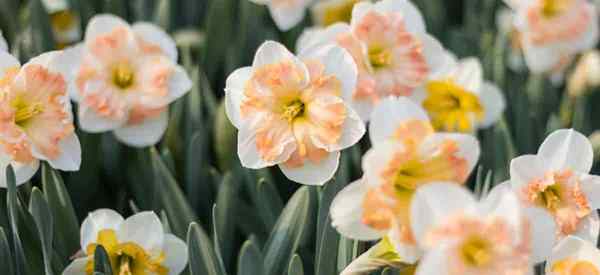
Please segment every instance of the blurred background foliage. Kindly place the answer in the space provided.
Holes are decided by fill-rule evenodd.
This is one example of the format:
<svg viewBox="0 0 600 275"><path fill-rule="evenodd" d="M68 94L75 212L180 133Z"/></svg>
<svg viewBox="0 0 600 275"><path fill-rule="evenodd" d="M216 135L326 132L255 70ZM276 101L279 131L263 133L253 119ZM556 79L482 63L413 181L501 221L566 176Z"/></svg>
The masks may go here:
<svg viewBox="0 0 600 275"><path fill-rule="evenodd" d="M194 82L192 91L171 106L169 127L162 142L154 148L136 149L119 144L111 134L91 134L78 132L82 144L83 158L81 171L73 173L58 173L46 165L31 182L17 188L0 189L0 268L3 274L59 274L79 248L79 225L88 212L100 208L112 208L127 216L140 210L153 210L160 214L167 229L188 242L190 258L187 274L292 275L306 274L325 275L336 274L371 245L342 237L330 226L329 207L334 195L346 185L361 176L360 157L369 146L367 139L343 152L340 167L334 179L323 187L306 187L289 181L276 169L250 170L241 167L237 158L235 129L230 125L221 102L225 78L236 68L251 64L255 49L266 39L278 40L294 50L296 40L304 29L312 25L308 15L301 24L286 33L277 30L266 8L244 0L68 0L66 9L52 8L52 1L30 0L0 0L0 27L14 54L24 61L43 52L63 47L78 41L89 19L97 13L113 13L131 22L150 21L166 29L176 40L180 53L180 63L184 65ZM508 178L508 163L514 156L534 152L547 133L562 127L572 127L588 135L600 128L599 109L600 95L591 90L577 94L568 94L564 85L553 86L546 76L510 71L506 63L511 45L507 34L500 33L496 26L496 12L505 5L499 0L413 0L421 9L430 32L459 57L476 56L482 59L486 78L502 88L507 100L507 108L503 119L495 126L478 133L482 147L480 167L468 182L477 193ZM66 40L56 32L62 28L77 28L80 35ZM99 260L96 268L97 274L110 274ZM402 270L386 269L376 274L396 274ZM600 148L600 140L594 138L595 148Z"/></svg>

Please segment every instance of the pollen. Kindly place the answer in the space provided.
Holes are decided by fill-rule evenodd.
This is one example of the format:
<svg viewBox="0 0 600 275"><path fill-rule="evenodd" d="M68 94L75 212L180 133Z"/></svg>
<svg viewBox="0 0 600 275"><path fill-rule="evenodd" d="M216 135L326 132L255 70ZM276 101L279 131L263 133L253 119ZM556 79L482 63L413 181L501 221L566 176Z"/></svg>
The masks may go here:
<svg viewBox="0 0 600 275"><path fill-rule="evenodd" d="M376 45L377 46L373 46L369 47L368 54L369 60L372 66L375 70L387 67L391 65L392 65L392 53L390 49L386 49L385 47Z"/></svg>
<svg viewBox="0 0 600 275"><path fill-rule="evenodd" d="M305 111L305 104L299 99L295 99L288 103L283 107L282 116L285 120L291 123L292 122L296 119L303 116Z"/></svg>
<svg viewBox="0 0 600 275"><path fill-rule="evenodd" d="M485 266L491 262L492 258L492 244L487 240L480 236L475 235L466 239L460 247L461 256L465 264L472 267L481 267Z"/></svg>
<svg viewBox="0 0 600 275"><path fill-rule="evenodd" d="M547 209L553 211L557 210L561 206L562 202L562 195L560 184L556 183L547 187L543 190L539 192L537 201L539 205L541 205Z"/></svg>
<svg viewBox="0 0 600 275"><path fill-rule="evenodd" d="M112 80L114 85L123 90L130 88L133 84L135 79L135 75L133 69L129 64L125 63L120 63L113 67L112 74Z"/></svg>
<svg viewBox="0 0 600 275"><path fill-rule="evenodd" d="M11 103L11 105L15 111L15 122L18 126L24 127L30 119L40 114L45 110L43 104L38 102L34 103L29 103L25 100L20 97L16 97Z"/></svg>
<svg viewBox="0 0 600 275"><path fill-rule="evenodd" d="M456 84L453 80L444 80L442 81L431 81L426 85L427 97L423 102L423 106L431 116L433 125L436 130L468 132L472 131L474 127L474 123L483 119L484 109L478 97L473 93Z"/></svg>

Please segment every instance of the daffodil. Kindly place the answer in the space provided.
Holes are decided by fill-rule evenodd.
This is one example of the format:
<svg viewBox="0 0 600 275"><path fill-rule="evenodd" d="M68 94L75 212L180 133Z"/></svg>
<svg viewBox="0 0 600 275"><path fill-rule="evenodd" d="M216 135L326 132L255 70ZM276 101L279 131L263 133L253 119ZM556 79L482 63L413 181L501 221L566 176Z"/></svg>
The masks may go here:
<svg viewBox="0 0 600 275"><path fill-rule="evenodd" d="M421 88L414 93L412 99L421 104L431 118L434 129L442 131L473 133L476 129L488 127L499 120L505 108L505 101L501 91L492 83L484 80L481 64L477 58L466 58L458 61L451 53L446 52L446 66L437 73L431 75Z"/></svg>
<svg viewBox="0 0 600 275"><path fill-rule="evenodd" d="M130 27L123 19L110 15L98 15L91 19L87 27L84 42L66 50L72 59L79 62L70 68L76 76L71 98L79 104L78 115L80 127L85 131L94 133L112 131L118 140L131 146L141 147L153 145L158 142L166 130L168 119L168 105L189 91L192 84L185 70L177 64L177 49L171 38L156 26L148 23L137 23Z"/></svg>
<svg viewBox="0 0 600 275"><path fill-rule="evenodd" d="M350 23L352 12L354 5L360 2L366 0L323 0L314 4L311 9L312 18L318 26L328 26L340 22Z"/></svg>
<svg viewBox="0 0 600 275"><path fill-rule="evenodd" d="M331 178L338 167L340 151L356 143L365 134L365 126L353 109L347 103L354 89L356 81L356 67L350 55L343 49L333 45L302 53L299 57L294 56L282 45L276 42L267 41L257 50L252 66L237 69L226 80L226 111L231 122L238 130L238 155L243 166L255 169L278 165L286 176L294 181L305 184L323 184Z"/></svg>
<svg viewBox="0 0 600 275"><path fill-rule="evenodd" d="M66 8L64 9L60 9L50 13L50 19L53 35L59 49L64 48L72 44L81 39L81 29L80 18L78 14L72 10Z"/></svg>
<svg viewBox="0 0 600 275"><path fill-rule="evenodd" d="M568 235L575 235L596 244L600 230L600 221L596 209L600 209L600 177L588 174L592 166L593 160L593 150L589 140L582 134L573 130L562 129L554 132L547 137L540 147L536 155L523 155L512 160L510 164L510 186L519 196L524 206L544 209L546 214L551 214L556 228L555 232L545 232L547 242L554 242L563 238ZM532 223L542 222L544 218L532 217Z"/></svg>
<svg viewBox="0 0 600 275"><path fill-rule="evenodd" d="M381 99L391 95L396 96L411 95L415 89L423 84L430 74L444 67L445 62L443 49L440 43L426 32L424 22L420 13L412 3L406 0L384 0L373 4L369 2L361 2L354 5L350 25L343 23L336 23L324 29L311 30L306 32L299 38L297 50L301 51L331 43L335 43L349 51L358 67L358 83L352 97L352 104L364 121L368 120L371 112Z"/></svg>
<svg viewBox="0 0 600 275"><path fill-rule="evenodd" d="M596 7L587 0L534 0L530 1L510 0L504 0L515 12L514 24L521 34L521 40L526 63L531 71L537 73L555 71L569 63L572 56L582 51L595 47L598 40L598 20Z"/></svg>
<svg viewBox="0 0 600 275"><path fill-rule="evenodd" d="M109 209L100 209L90 213L81 225L81 250L84 256L76 259L63 271L63 275L94 275L94 254L98 246L102 246L106 250L112 269L112 274L126 275L144 275L148 274L165 275L176 275L181 273L187 264L188 257L186 244L174 235L164 232L161 222L157 215L149 211L138 213L126 219L116 212Z"/></svg>
<svg viewBox="0 0 600 275"><path fill-rule="evenodd" d="M546 275L600 275L600 251L596 246L596 244L579 238L575 236L567 236L553 249L552 254L545 265Z"/></svg>
<svg viewBox="0 0 600 275"><path fill-rule="evenodd" d="M21 184L30 179L38 170L40 161L47 161L53 168L68 171L75 171L79 169L81 161L81 149L79 141L75 133L68 94L70 75L67 71L68 62L63 52L52 52L46 53L32 59L21 67L18 60L6 52L0 52L0 171L0 187L6 187L4 168L10 164L15 169L16 183Z"/></svg>
<svg viewBox="0 0 600 275"><path fill-rule="evenodd" d="M397 254L398 261L413 264L420 258L421 254L410 228L410 205L416 190L433 182L442 181L453 182L458 185L463 184L477 162L480 150L478 142L473 136L464 134L435 133L425 112L417 105L407 98L397 98L391 97L385 99L375 108L370 124L369 132L373 146L364 156L362 166L364 173L363 179L352 183L341 191L334 200L331 207L332 225L345 237L362 240L374 240L387 237L394 248L391 252Z"/></svg>
<svg viewBox="0 0 600 275"><path fill-rule="evenodd" d="M512 192L505 192L478 202L468 190L454 184L442 183L437 183L424 186L417 190L411 205L411 226L418 244L426 251L416 270L416 275L521 275L532 274L532 264L530 259L532 240L532 231L527 220L522 212L517 196Z"/></svg>
<svg viewBox="0 0 600 275"><path fill-rule="evenodd" d="M302 21L306 14L307 9L314 0L248 0L261 5L267 5L272 18L276 25L281 31L285 31L289 30L295 26Z"/></svg>

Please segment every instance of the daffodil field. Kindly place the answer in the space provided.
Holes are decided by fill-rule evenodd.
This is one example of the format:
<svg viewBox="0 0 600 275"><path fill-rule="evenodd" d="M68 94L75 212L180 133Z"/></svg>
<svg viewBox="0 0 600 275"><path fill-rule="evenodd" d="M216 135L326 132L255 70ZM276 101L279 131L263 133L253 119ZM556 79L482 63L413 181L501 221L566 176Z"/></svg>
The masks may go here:
<svg viewBox="0 0 600 275"><path fill-rule="evenodd" d="M0 0L0 275L362 275L600 275L600 215L600 69L598 0Z"/></svg>

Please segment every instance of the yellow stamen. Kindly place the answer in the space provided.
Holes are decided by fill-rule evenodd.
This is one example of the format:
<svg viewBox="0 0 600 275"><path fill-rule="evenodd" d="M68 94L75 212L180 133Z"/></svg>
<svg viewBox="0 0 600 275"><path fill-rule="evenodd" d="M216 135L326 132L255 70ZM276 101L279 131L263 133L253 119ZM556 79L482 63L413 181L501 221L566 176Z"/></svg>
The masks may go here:
<svg viewBox="0 0 600 275"><path fill-rule="evenodd" d="M74 25L76 21L75 16L71 11L67 10L62 10L51 14L51 23L54 28L59 31L67 31L74 27L76 26Z"/></svg>
<svg viewBox="0 0 600 275"><path fill-rule="evenodd" d="M291 123L292 122L296 119L304 115L305 109L305 105L300 99L296 99L284 105L282 112L282 117L286 120Z"/></svg>
<svg viewBox="0 0 600 275"><path fill-rule="evenodd" d="M125 63L120 63L113 67L112 78L114 85L124 90L132 86L134 82L135 75L133 69L129 64Z"/></svg>
<svg viewBox="0 0 600 275"><path fill-rule="evenodd" d="M562 194L561 187L559 183L554 184L547 187L542 191L538 193L537 202L538 204L547 209L553 211L559 208L562 203Z"/></svg>
<svg viewBox="0 0 600 275"><path fill-rule="evenodd" d="M368 52L369 60L374 70L375 69L379 69L387 67L391 65L392 63L392 51L381 46L370 46Z"/></svg>
<svg viewBox="0 0 600 275"><path fill-rule="evenodd" d="M542 13L545 17L550 18L554 17L559 15L567 9L568 5L570 2L570 0L542 0Z"/></svg>
<svg viewBox="0 0 600 275"><path fill-rule="evenodd" d="M20 97L16 97L11 103L11 105L15 110L15 123L20 126L24 127L30 119L36 116L44 111L44 107L42 103L36 102L34 103L30 103Z"/></svg>
<svg viewBox="0 0 600 275"><path fill-rule="evenodd" d="M437 130L454 131L469 132L473 130L473 123L477 120L483 119L484 109L478 97L474 94L457 85L453 80L445 80L443 81L431 81L426 85L427 97L423 102L423 106L428 112L432 118L432 123Z"/></svg>
<svg viewBox="0 0 600 275"><path fill-rule="evenodd" d="M132 259L132 258L126 255L124 255L120 257L119 270L119 275L132 275L131 269L130 266Z"/></svg>
<svg viewBox="0 0 600 275"><path fill-rule="evenodd" d="M362 0L347 0L343 3L335 6L327 7L325 9L323 16L322 24L325 26L328 26L338 22L350 22L352 14L352 10L355 4Z"/></svg>
<svg viewBox="0 0 600 275"><path fill-rule="evenodd" d="M464 263L470 266L477 267L481 267L486 265L491 262L492 256L492 244L488 241L480 236L475 235L468 238L464 241L460 248L460 252Z"/></svg>

